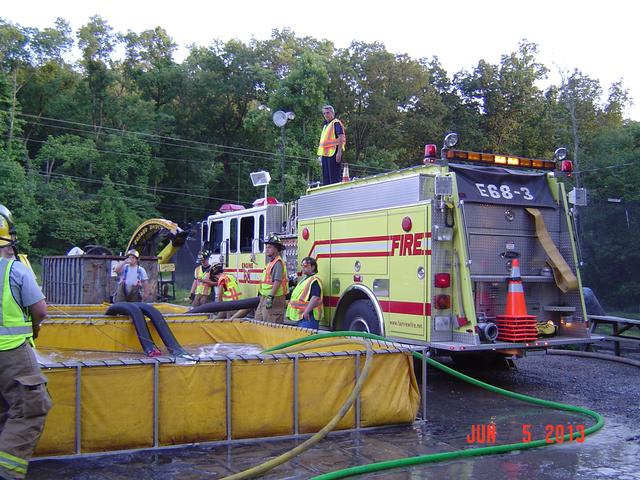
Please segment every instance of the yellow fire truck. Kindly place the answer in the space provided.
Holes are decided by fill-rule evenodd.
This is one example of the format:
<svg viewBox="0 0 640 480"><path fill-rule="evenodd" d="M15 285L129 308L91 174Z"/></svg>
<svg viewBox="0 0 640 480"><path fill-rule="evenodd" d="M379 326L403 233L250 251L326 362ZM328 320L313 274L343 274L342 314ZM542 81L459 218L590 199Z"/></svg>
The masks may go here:
<svg viewBox="0 0 640 480"><path fill-rule="evenodd" d="M573 216L574 207L585 200L585 191L575 189L568 193L555 171L560 164L565 171L572 167L558 148L558 159L551 161L455 150L457 136L449 133L438 157L435 145L427 145L423 165L341 183L311 188L297 201L286 205L266 197L247 209L228 208L208 217L202 226L202 245L213 252L212 261L223 261L227 270L237 276L246 297L255 295L265 259L262 240L270 232L278 233L287 247L284 253L289 272L298 272L301 258L316 257L324 295L324 327L331 329L368 331L405 342L425 345L439 353L490 351L509 354L561 344L590 343L590 338L581 283ZM514 258L518 258L528 314L536 316L539 334L520 342L517 337L502 339L496 318L504 313L508 283Z"/></svg>

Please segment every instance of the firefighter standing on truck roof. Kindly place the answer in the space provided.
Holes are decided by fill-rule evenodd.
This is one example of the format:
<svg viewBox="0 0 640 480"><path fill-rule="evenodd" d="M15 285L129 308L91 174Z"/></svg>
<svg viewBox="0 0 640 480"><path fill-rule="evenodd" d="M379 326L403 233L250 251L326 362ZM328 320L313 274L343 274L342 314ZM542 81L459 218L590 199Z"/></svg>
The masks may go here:
<svg viewBox="0 0 640 480"><path fill-rule="evenodd" d="M222 269L217 278L217 301L221 301L226 302L239 300L241 295L239 284L235 276L229 273L225 273ZM217 318L231 318L238 310L233 310L231 311L223 311L219 312Z"/></svg>
<svg viewBox="0 0 640 480"><path fill-rule="evenodd" d="M346 138L344 126L341 121L336 118L334 108L330 105L325 105L322 109L322 113L325 119L320 137L319 144L317 151L318 158L322 166L323 180L323 184L326 185L340 182L341 178L342 155L346 145Z"/></svg>
<svg viewBox="0 0 640 480"><path fill-rule="evenodd" d="M126 255L126 259L118 264L114 270L120 277L115 298L115 302L137 302L149 300L149 288L148 275L145 269L139 265L139 259L140 255L138 251L134 249L130 249Z"/></svg>
<svg viewBox="0 0 640 480"><path fill-rule="evenodd" d="M259 304L256 310L255 316L255 320L277 323L283 323L284 319L284 312L286 304L285 296L287 292L287 276L286 265L279 252L285 249L278 236L272 233L268 237L265 241L265 252L268 263L263 272L259 288Z"/></svg>
<svg viewBox="0 0 640 480"><path fill-rule="evenodd" d="M323 310L323 302L322 285L321 281L317 275L317 263L315 259L311 257L305 257L301 262L302 274L297 285L292 293L287 310L287 319L294 322L297 322L297 326L309 328L318 329L320 320L322 320Z"/></svg>
<svg viewBox="0 0 640 480"><path fill-rule="evenodd" d="M216 286L216 275L222 272L222 264L216 264L212 266L209 263L210 252L205 250L198 254L201 264L196 267L194 271L194 279L191 287L190 298L192 301L192 306L195 307L208 303L212 287Z"/></svg>
<svg viewBox="0 0 640 480"><path fill-rule="evenodd" d="M46 386L46 379L41 372L33 350L33 338L37 338L40 323L47 315L47 305L31 271L16 259L16 238L11 212L0 204L0 289L1 293L0 368L0 478L13 479L22 479L26 477L28 462L44 429L46 416L52 405Z"/></svg>

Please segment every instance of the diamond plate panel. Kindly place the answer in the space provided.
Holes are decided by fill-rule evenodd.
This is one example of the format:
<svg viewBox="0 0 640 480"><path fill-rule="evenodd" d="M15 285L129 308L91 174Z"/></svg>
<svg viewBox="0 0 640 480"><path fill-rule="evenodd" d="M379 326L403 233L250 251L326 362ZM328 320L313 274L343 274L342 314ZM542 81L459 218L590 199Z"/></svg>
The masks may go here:
<svg viewBox="0 0 640 480"><path fill-rule="evenodd" d="M432 238L432 249L431 262L432 272L430 272L430 280L432 283L432 292L435 292L434 279L434 274L438 272L451 272L453 267L452 258L451 242L443 241L438 241ZM432 311L430 333L430 341L453 341L452 330L444 331L436 331L435 326L435 315L451 315L451 310L441 311L435 311L433 298L429 299L432 304ZM432 225L445 226L445 216L443 211L432 205ZM430 178L427 184L433 183L433 178Z"/></svg>
<svg viewBox="0 0 640 480"><path fill-rule="evenodd" d="M466 227L469 231L490 229L523 232L530 232L535 233L535 225L533 216L526 212L525 208L520 206L506 206L482 204L470 203L464 205ZM540 208L543 217L548 231L551 233L560 231L560 209Z"/></svg>
<svg viewBox="0 0 640 480"><path fill-rule="evenodd" d="M314 218L389 208L404 205L412 205L422 200L423 185L425 180L425 175L416 174L408 177L390 179L373 183L355 184L346 184L341 188L335 188L324 191L320 191L301 197L298 202L300 220L306 220Z"/></svg>
<svg viewBox="0 0 640 480"><path fill-rule="evenodd" d="M520 253L520 265L521 275L540 275L548 257L542 246L536 237L518 235L514 233L510 235L502 234L473 234L469 235L470 246L469 250L471 261L471 275L497 275L508 276L510 272L510 261L502 257L502 253L506 251L506 243L514 243L516 252Z"/></svg>

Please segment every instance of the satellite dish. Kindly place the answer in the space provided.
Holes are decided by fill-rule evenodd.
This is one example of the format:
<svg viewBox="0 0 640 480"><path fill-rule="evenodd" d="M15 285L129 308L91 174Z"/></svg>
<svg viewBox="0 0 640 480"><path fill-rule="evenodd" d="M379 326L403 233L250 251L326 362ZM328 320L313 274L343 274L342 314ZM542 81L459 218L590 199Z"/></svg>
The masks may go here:
<svg viewBox="0 0 640 480"><path fill-rule="evenodd" d="M275 125L279 127L283 127L287 122L288 118L287 119L287 114L283 111L279 110L275 112L274 111L272 118Z"/></svg>

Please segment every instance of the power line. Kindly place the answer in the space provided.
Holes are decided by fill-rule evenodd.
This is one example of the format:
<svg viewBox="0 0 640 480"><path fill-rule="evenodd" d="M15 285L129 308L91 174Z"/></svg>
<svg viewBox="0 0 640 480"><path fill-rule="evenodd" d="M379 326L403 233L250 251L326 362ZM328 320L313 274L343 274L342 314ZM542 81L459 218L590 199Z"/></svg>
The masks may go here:
<svg viewBox="0 0 640 480"><path fill-rule="evenodd" d="M596 167L584 170L580 170L576 173L582 174L585 173L589 173L602 170L611 169L628 166L638 165L638 162L630 162L626 163L611 165L600 167Z"/></svg>
<svg viewBox="0 0 640 480"><path fill-rule="evenodd" d="M150 193L157 192L171 194L175 195L192 197L210 200L215 200L227 202L234 202L235 200L228 199L217 197L207 196L194 194L168 189L138 185L133 185L112 181L112 185L143 190L154 190ZM38 171L38 174L44 177L52 176L58 178L67 178L81 182L104 185L105 181L94 179L89 179L81 177L53 172L49 173ZM249 202L240 202L242 203L249 204Z"/></svg>
<svg viewBox="0 0 640 480"><path fill-rule="evenodd" d="M119 135L128 134L147 137L154 139L168 140L174 142L179 142L199 146L209 147L205 149L185 145L155 141L155 144L171 146L176 146L182 148L188 148L200 151L204 151L208 152L209 148L213 148L225 150L232 150L270 156L280 156L280 154L272 152L218 144L178 138L129 130L118 129L110 127L98 126L80 122L76 122L18 112L14 115L42 120L57 122L65 124L87 127L92 129L91 131L74 129L79 132L97 134L96 129L112 132ZM63 129L74 130L68 127L63 127L56 125L51 125L40 122L39 124L43 126ZM286 157L306 160L310 160L313 158L287 154ZM5 113L11 113L8 110L0 110ZM232 154L232 152L226 152L225 153Z"/></svg>
<svg viewBox="0 0 640 480"><path fill-rule="evenodd" d="M192 160L180 158L169 157L165 157L153 155L136 154L128 152L123 152L104 150L96 148L96 151L107 153L113 153L125 155L134 155L172 161L179 161L200 164L209 161L205 159L199 160ZM278 154L271 154L272 159L266 156L256 157L257 156L236 152L225 152L223 151L196 149L200 152L211 154L218 156L224 154L258 160L272 161L277 160L276 155ZM59 129L64 131L68 131L82 133L92 133L86 131L62 126L37 124L33 122L24 122L27 124L39 125ZM27 142L39 143L43 144L47 142L47 140L40 140L29 138L28 137ZM181 148L191 148L183 146L170 144L170 146Z"/></svg>
<svg viewBox="0 0 640 480"><path fill-rule="evenodd" d="M116 132L111 135L117 135L130 134L162 139L166 139L177 142L192 143L194 144L219 149L212 152L210 148L203 149L181 144L154 141L150 144L159 145L195 150L200 152L211 153L215 155L220 155L224 154L256 160L276 161L280 159L282 154L277 152L271 152L258 150L183 139L128 130L118 129L107 127L98 127L94 125L83 123L32 115L24 113L16 113L16 115L35 119L40 122L32 122L24 121L28 124L51 128L56 128L62 130L97 135L96 128L103 130ZM92 129L91 131L43 123L40 120L44 120L68 124L88 127ZM350 163L350 166L382 172L387 172L392 170L363 164ZM194 163L205 162L208 160L192 160L157 156L153 158ZM313 162L316 158L285 154L285 158L304 160ZM43 141L28 139L30 141L44 143ZM0 109L1 112L10 113L9 111ZM120 154L132 155L126 151ZM120 153L111 151L110 153ZM261 156L256 157L256 154Z"/></svg>

